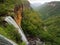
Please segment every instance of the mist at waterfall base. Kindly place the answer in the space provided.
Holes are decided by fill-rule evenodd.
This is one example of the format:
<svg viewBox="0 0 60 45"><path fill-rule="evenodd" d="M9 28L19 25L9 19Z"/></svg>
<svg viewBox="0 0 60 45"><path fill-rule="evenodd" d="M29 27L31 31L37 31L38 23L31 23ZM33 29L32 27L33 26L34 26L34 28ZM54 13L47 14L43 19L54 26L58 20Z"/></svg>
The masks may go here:
<svg viewBox="0 0 60 45"><path fill-rule="evenodd" d="M5 21L9 23L10 24L12 24L17 30L18 28L18 31L22 38L22 41L26 43L26 45L30 44L29 43L21 27L19 27L12 17L8 16L6 18L5 16Z"/></svg>

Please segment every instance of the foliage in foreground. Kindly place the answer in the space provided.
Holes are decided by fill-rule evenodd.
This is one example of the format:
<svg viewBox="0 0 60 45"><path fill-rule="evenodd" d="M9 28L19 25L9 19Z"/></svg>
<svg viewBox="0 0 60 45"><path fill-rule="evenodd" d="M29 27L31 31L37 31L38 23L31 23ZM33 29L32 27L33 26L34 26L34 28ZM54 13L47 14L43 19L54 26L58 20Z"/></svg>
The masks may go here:
<svg viewBox="0 0 60 45"><path fill-rule="evenodd" d="M0 24L0 34L12 40L17 43L21 43L21 37L17 30L14 26L7 24L4 28L3 24L2 27Z"/></svg>

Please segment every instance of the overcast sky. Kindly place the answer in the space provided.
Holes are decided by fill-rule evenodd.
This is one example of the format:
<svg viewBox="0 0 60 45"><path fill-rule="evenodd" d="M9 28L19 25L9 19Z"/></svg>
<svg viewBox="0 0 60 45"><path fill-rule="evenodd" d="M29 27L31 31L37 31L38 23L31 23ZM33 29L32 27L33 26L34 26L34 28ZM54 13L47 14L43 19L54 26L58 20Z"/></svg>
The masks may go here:
<svg viewBox="0 0 60 45"><path fill-rule="evenodd" d="M60 1L60 0L29 0L30 3L41 3L42 4L46 2L55 1Z"/></svg>

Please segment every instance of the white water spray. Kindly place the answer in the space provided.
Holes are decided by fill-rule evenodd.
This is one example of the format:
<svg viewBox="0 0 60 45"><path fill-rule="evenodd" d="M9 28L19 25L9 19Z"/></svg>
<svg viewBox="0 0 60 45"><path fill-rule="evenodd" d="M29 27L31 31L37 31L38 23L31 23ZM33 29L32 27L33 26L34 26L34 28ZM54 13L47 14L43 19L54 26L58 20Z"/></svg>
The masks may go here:
<svg viewBox="0 0 60 45"><path fill-rule="evenodd" d="M17 27L18 31L22 38L22 41L26 43L26 45L28 45L29 44L27 39L22 30L21 27L19 27L12 17L8 16L5 18L5 22L6 21L10 24L12 24L16 29Z"/></svg>

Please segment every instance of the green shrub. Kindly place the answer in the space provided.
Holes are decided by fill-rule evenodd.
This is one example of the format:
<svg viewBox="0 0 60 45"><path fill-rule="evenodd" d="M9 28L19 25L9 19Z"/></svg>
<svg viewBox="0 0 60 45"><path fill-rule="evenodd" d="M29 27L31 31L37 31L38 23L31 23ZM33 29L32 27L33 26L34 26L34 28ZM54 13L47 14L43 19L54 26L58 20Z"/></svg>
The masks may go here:
<svg viewBox="0 0 60 45"><path fill-rule="evenodd" d="M16 43L20 43L21 41L21 37L17 30L14 26L7 24L7 26L6 27L2 26L4 27L0 26L0 34L1 34L10 39L16 42Z"/></svg>

